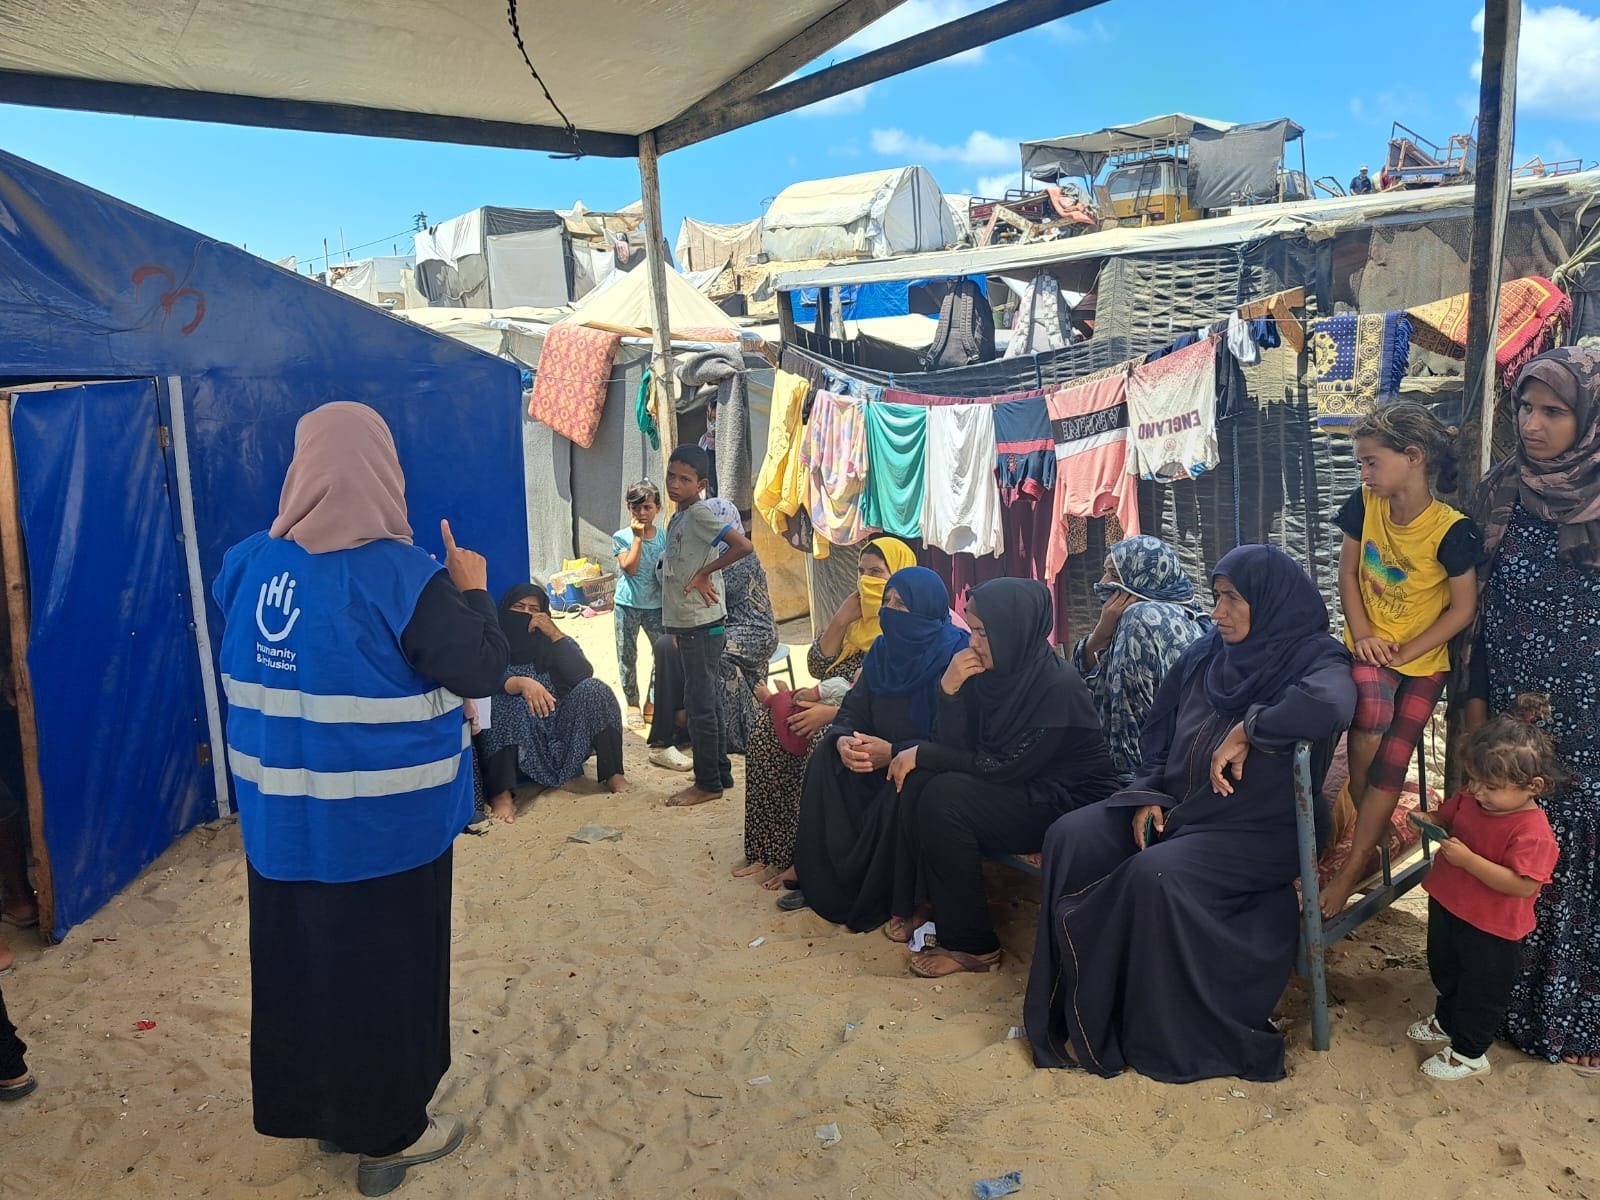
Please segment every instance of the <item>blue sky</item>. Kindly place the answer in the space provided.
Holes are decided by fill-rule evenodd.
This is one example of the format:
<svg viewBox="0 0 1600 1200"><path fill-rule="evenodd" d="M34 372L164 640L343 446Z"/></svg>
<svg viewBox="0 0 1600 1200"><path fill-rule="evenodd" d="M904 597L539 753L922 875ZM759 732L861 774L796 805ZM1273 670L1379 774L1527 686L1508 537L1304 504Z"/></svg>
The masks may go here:
<svg viewBox="0 0 1600 1200"><path fill-rule="evenodd" d="M749 219L788 182L916 162L929 167L949 193L1016 182L1017 141L1085 131L1173 110L1237 122L1289 116L1307 128L1308 171L1346 181L1363 162L1379 168L1393 119L1438 142L1468 127L1477 107L1478 5L1447 0L1351 0L1300 7L1270 4L1206 6L1161 0L1112 0L1089 13L665 157L661 168L668 239L684 214L715 222ZM364 253L408 252L412 216L424 211L433 223L481 205L614 208L638 198L633 160L556 161L540 154L0 107L0 147L187 225L274 259L320 257L323 237L334 247L378 242ZM1518 163L1530 157L1600 159L1600 0L1524 9L1516 154ZM985 0L912 0L842 49L842 58L985 6Z"/></svg>

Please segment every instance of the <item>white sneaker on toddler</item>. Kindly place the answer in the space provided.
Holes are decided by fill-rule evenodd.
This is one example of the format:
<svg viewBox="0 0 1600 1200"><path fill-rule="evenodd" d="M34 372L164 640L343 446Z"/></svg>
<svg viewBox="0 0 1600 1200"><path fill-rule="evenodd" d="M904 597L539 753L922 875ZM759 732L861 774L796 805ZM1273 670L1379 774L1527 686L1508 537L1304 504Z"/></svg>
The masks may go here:
<svg viewBox="0 0 1600 1200"><path fill-rule="evenodd" d="M1454 1081L1490 1073L1491 1065L1486 1054L1475 1058L1458 1055L1452 1047L1448 1047L1427 1059L1421 1065L1421 1072L1433 1079L1443 1081Z"/></svg>
<svg viewBox="0 0 1600 1200"><path fill-rule="evenodd" d="M1439 1024L1435 1014L1430 1014L1425 1020L1414 1023L1407 1028L1406 1036L1414 1042L1423 1044L1446 1043L1450 1042L1450 1035L1445 1032Z"/></svg>

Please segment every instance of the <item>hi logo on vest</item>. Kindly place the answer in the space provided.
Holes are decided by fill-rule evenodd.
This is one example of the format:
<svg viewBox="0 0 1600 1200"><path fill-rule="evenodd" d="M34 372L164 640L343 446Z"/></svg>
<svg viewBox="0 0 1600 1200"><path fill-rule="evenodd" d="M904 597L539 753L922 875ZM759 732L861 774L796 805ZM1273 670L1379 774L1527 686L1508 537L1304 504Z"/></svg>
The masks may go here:
<svg viewBox="0 0 1600 1200"><path fill-rule="evenodd" d="M286 571L260 586L255 614L258 631L267 644L257 643L257 662L274 669L294 670L295 652L279 645L288 638L301 615L301 609L293 603L297 581Z"/></svg>

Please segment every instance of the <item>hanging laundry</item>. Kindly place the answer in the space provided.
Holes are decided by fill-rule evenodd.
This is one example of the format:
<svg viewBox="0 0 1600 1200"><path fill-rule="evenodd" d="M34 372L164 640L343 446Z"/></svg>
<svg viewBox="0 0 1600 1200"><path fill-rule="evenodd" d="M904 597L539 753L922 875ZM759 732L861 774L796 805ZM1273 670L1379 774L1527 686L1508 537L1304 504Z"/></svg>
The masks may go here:
<svg viewBox="0 0 1600 1200"><path fill-rule="evenodd" d="M1229 351L1241 365L1251 365L1260 361L1260 349L1256 341L1251 324L1236 313L1228 318L1226 339Z"/></svg>
<svg viewBox="0 0 1600 1200"><path fill-rule="evenodd" d="M1002 501L1007 507L1018 502L1035 503L1053 488L1056 475L1055 445L1051 432L1049 414L1044 397L1042 393L1035 396L999 402L992 406L997 456L997 473Z"/></svg>
<svg viewBox="0 0 1600 1200"><path fill-rule="evenodd" d="M1163 483L1195 478L1217 465L1216 411L1217 401L1216 357L1221 339L1212 336L1155 361L1133 368L1127 384L1130 455L1129 472Z"/></svg>
<svg viewBox="0 0 1600 1200"><path fill-rule="evenodd" d="M925 469L928 407L909 404L870 402L865 407L867 453L871 468L860 502L863 521L899 538L921 538L926 473Z"/></svg>
<svg viewBox="0 0 1600 1200"><path fill-rule="evenodd" d="M816 393L804 444L802 464L810 473L811 516L816 536L813 544L815 557L827 557L829 544L852 545L864 539L870 531L862 519L858 504L868 472L864 402L823 391Z"/></svg>
<svg viewBox="0 0 1600 1200"><path fill-rule="evenodd" d="M1252 321L1264 318L1272 319L1283 342L1298 353L1305 349L1306 341L1305 329L1292 310L1306 307L1307 297L1305 288L1301 286L1273 294L1258 300L1247 302L1239 308L1238 315L1243 319Z"/></svg>
<svg viewBox="0 0 1600 1200"><path fill-rule="evenodd" d="M1496 335L1496 363L1503 387L1509 388L1523 364L1556 343L1559 331L1571 322L1572 300L1549 280L1536 276L1505 282L1500 290ZM1412 340L1418 347L1453 358L1465 358L1470 295L1463 294L1408 310L1413 326Z"/></svg>
<svg viewBox="0 0 1600 1200"><path fill-rule="evenodd" d="M950 554L999 555L1004 549L999 491L995 478L996 440L992 404L962 404L927 409L925 498L921 521L923 541Z"/></svg>
<svg viewBox="0 0 1600 1200"><path fill-rule="evenodd" d="M1054 393L1046 398L1057 460L1056 507L1046 562L1046 578L1054 579L1067 559L1067 518L1116 516L1129 536L1140 532L1136 480L1127 470L1130 449L1125 374L1119 374Z"/></svg>
<svg viewBox="0 0 1600 1200"><path fill-rule="evenodd" d="M767 450L755 484L754 509L780 537L787 532L790 522L806 505L809 497L809 476L800 463L805 433L801 417L811 386L805 379L781 369L775 373L772 390Z"/></svg>
<svg viewBox="0 0 1600 1200"><path fill-rule="evenodd" d="M1311 322L1310 339L1318 427L1331 430L1348 429L1379 404L1396 399L1409 362L1411 320L1404 312L1381 314L1344 314Z"/></svg>
<svg viewBox="0 0 1600 1200"><path fill-rule="evenodd" d="M1074 340L1069 320L1069 310L1062 298L1058 281L1052 275L1041 273L1028 284L1019 299L1016 320L1003 358L1011 358L1063 348L1071 344Z"/></svg>
<svg viewBox="0 0 1600 1200"><path fill-rule="evenodd" d="M583 326L558 323L550 328L544 340L529 402L529 416L586 450L592 445L603 413L613 363L622 335Z"/></svg>

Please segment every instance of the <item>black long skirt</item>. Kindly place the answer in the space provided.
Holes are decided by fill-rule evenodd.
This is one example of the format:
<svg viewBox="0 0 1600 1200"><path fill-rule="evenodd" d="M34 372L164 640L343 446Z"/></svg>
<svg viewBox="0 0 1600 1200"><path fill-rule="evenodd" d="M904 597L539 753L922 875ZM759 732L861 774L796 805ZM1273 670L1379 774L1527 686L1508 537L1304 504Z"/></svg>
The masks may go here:
<svg viewBox="0 0 1600 1200"><path fill-rule="evenodd" d="M1103 803L1069 813L1054 824L1045 838L1043 901L1023 1012L1035 1062L1039 1067L1064 1067L1073 1062L1109 1078L1129 1067L1160 1082L1178 1083L1229 1076L1270 1083L1285 1075L1284 1041L1268 1021L1291 973L1298 933L1293 832L1185 825L1183 805L1171 811L1165 837L1141 853L1132 841L1133 808Z"/></svg>
<svg viewBox="0 0 1600 1200"><path fill-rule="evenodd" d="M267 879L250 866L248 877L252 995L251 1060L255 1129L268 1137L325 1139L349 1153L384 1155L406 1148L427 1128L427 1106L449 1066L450 911L452 891L452 851L447 849L437 860L405 872L354 883L284 882Z"/></svg>

